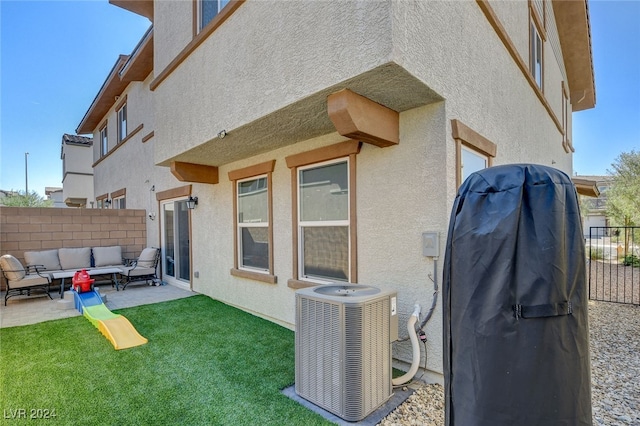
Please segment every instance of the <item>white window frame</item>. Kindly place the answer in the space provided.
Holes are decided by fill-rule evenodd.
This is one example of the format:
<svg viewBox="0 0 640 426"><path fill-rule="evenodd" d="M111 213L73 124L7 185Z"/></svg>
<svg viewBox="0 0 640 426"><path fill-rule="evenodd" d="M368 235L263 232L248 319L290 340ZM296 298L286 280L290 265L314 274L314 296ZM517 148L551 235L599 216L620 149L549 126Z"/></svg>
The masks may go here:
<svg viewBox="0 0 640 426"><path fill-rule="evenodd" d="M536 22L531 18L530 25L530 71L538 87L543 91L543 73L544 63L543 56L544 58L543 38L540 31L537 26Z"/></svg>
<svg viewBox="0 0 640 426"><path fill-rule="evenodd" d="M269 265L269 260L267 257L267 268L261 268L244 265L243 247L242 242L242 232L244 228L267 228L267 236L269 233L270 220L269 213L269 198L272 194L269 194L269 178L268 174L262 174L260 175L254 176L238 180L235 182L236 188L236 193L238 209L237 231L237 253L238 269L266 274L270 274ZM267 193L265 209L267 213L266 221L260 222L242 222L240 219L241 210L240 212L240 198L245 194L240 194L240 184L245 182L254 181L258 181L263 178L265 181L265 187L257 189ZM270 256L270 247L267 245L267 255ZM269 237L267 240L267 244L269 244Z"/></svg>
<svg viewBox="0 0 640 426"><path fill-rule="evenodd" d="M304 265L304 227L346 227L348 236L347 271L347 277L346 282L351 282L351 254L352 250L351 231L351 197L347 196L347 219L343 220L317 221L303 221L301 208L302 198L300 180L301 172L333 164L345 163L347 170L347 178L348 192L352 188L350 168L350 157L342 157L334 159L297 167L296 173L297 179L296 178L297 197L298 201L297 210L298 248L298 279L315 283L324 284L336 281L305 274Z"/></svg>
<svg viewBox="0 0 640 426"><path fill-rule="evenodd" d="M122 142L127 136L127 103L125 102L120 108L117 112L118 134L118 142Z"/></svg>
<svg viewBox="0 0 640 426"><path fill-rule="evenodd" d="M126 209L126 196L124 195L112 199L111 208L114 209Z"/></svg>
<svg viewBox="0 0 640 426"><path fill-rule="evenodd" d="M461 177L461 181L464 182L469 175L479 170L485 169L485 168L489 167L490 161L489 156L478 151L462 143L461 149L460 168ZM464 153L465 151L483 160L484 160L484 168L474 170L468 173L465 173L464 168L465 167L464 160Z"/></svg>
<svg viewBox="0 0 640 426"><path fill-rule="evenodd" d="M202 31L226 6L231 0L197 0L198 6L197 8L198 12L198 32ZM211 16L211 17L205 24L203 21L203 5L204 1L215 3L217 7L217 11L215 15Z"/></svg>
<svg viewBox="0 0 640 426"><path fill-rule="evenodd" d="M100 155L101 157L106 155L108 152L108 135L107 124L105 124L100 130L100 150L101 148Z"/></svg>

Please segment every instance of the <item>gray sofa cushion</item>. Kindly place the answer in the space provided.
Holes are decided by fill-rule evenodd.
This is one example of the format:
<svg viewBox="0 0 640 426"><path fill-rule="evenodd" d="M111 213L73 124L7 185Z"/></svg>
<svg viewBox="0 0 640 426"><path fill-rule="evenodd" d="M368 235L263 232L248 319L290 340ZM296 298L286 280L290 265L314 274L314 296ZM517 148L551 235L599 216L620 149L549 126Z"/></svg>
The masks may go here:
<svg viewBox="0 0 640 426"><path fill-rule="evenodd" d="M93 250L94 263L95 267L111 266L122 265L122 252L120 246L110 246L108 247L95 247L91 250Z"/></svg>
<svg viewBox="0 0 640 426"><path fill-rule="evenodd" d="M62 248L58 250L58 254L60 262L61 268L65 270L70 269L87 269L91 267L91 250L88 246L84 248Z"/></svg>
<svg viewBox="0 0 640 426"><path fill-rule="evenodd" d="M52 250L36 251L30 251L24 252L25 261L27 265L42 265L45 269L50 270L58 270L62 269L61 267L57 249Z"/></svg>

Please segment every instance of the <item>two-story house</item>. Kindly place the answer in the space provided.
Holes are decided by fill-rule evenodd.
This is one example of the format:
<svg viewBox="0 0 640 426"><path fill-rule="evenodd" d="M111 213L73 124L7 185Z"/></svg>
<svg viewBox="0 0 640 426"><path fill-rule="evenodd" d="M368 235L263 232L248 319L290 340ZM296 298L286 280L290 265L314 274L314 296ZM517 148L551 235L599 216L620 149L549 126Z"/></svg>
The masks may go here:
<svg viewBox="0 0 640 426"><path fill-rule="evenodd" d="M151 19L152 26L133 53L118 60L77 130L81 134L93 134L97 203L149 209L149 244L162 246L162 280L200 292L290 328L294 326L296 288L335 282L364 283L397 291L401 325L419 302L425 314L432 301L434 281L439 282L450 210L460 183L473 171L493 165L524 162L552 165L571 175L574 146L571 136L571 114L596 105L587 1L524 0L512 2L485 0L457 2L415 1L345 1L317 2L195 0L191 1L109 0L114 4ZM437 380L442 371L441 305L436 303L436 312L426 327L429 357L425 364ZM423 232L439 235L439 256L423 257ZM408 345L397 345L395 356L405 360L411 358Z"/></svg>
<svg viewBox="0 0 640 426"><path fill-rule="evenodd" d="M65 205L69 207L90 207L94 199L92 150L93 142L92 138L75 135L65 134L62 136L60 160L62 160L63 178L62 199Z"/></svg>

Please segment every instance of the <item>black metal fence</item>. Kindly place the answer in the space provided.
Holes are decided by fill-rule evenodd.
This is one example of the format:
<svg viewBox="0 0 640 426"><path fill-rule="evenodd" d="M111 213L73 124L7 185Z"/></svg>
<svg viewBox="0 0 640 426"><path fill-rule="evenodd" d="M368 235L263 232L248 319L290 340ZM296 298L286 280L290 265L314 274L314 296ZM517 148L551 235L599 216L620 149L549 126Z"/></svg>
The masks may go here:
<svg viewBox="0 0 640 426"><path fill-rule="evenodd" d="M587 262L587 274L589 293L589 299L594 300L640 305L640 227L590 227L589 236L586 240Z"/></svg>

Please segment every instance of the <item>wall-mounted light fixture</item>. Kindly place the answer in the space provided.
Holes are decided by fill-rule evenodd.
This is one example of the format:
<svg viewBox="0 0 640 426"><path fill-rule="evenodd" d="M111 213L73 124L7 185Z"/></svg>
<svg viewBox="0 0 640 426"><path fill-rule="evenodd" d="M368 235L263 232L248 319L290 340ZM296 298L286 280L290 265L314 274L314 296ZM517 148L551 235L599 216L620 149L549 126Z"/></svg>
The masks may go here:
<svg viewBox="0 0 640 426"><path fill-rule="evenodd" d="M189 198L186 202L187 206L187 208L191 210L195 209L195 208L198 203L198 197L195 197L189 196Z"/></svg>
<svg viewBox="0 0 640 426"><path fill-rule="evenodd" d="M218 131L217 137L221 139L222 139L227 136L227 131L223 129L219 133Z"/></svg>
<svg viewBox="0 0 640 426"><path fill-rule="evenodd" d="M112 201L113 200L107 199L106 198L104 202L107 207L111 205Z"/></svg>

